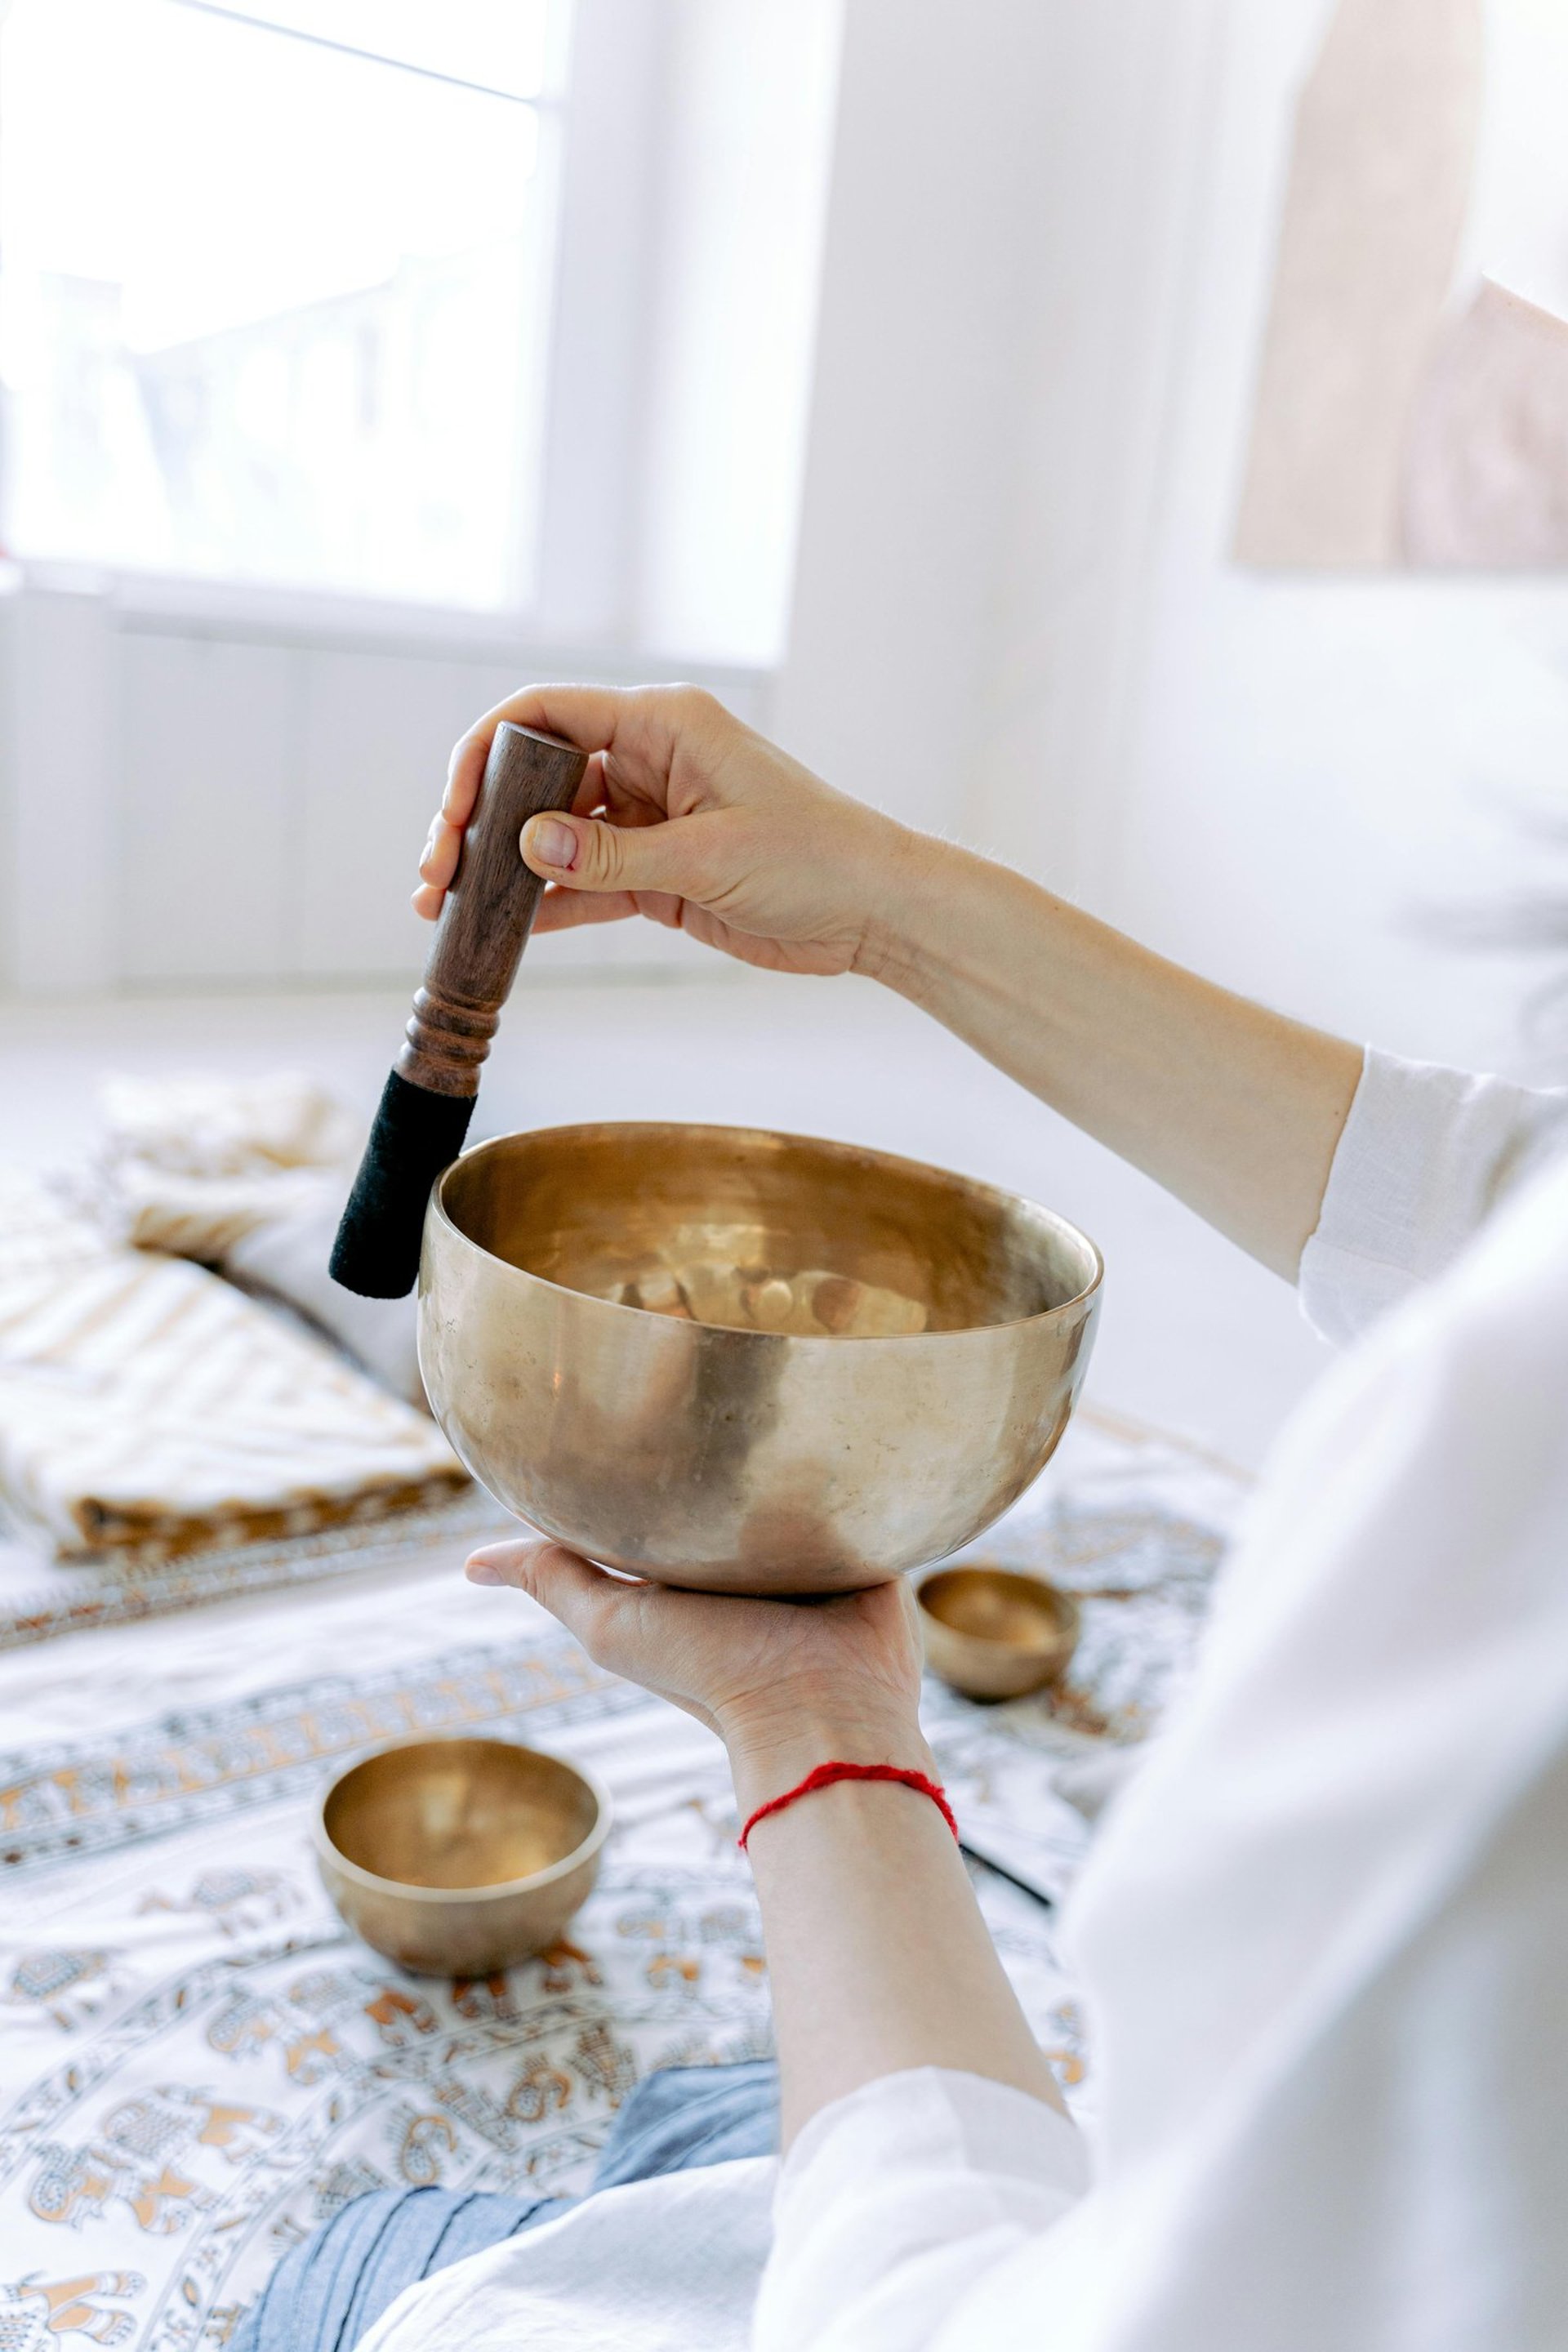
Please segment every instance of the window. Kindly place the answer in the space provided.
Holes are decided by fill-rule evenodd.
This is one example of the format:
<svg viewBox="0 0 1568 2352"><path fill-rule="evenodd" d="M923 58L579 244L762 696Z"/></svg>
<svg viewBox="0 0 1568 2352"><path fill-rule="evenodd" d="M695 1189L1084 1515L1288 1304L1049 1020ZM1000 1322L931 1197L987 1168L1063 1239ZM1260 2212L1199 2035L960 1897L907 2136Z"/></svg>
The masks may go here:
<svg viewBox="0 0 1568 2352"><path fill-rule="evenodd" d="M362 593L495 611L526 606L534 595L543 395L561 114L551 63L562 51L561 0L14 0L0 34L0 537L12 553L139 571Z"/></svg>

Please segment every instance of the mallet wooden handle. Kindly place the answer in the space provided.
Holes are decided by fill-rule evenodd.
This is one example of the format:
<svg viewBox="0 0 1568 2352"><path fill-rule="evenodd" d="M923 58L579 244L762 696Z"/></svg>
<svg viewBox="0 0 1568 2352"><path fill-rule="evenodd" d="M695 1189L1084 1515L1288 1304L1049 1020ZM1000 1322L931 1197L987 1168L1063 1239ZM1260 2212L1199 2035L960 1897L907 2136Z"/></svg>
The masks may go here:
<svg viewBox="0 0 1568 2352"><path fill-rule="evenodd" d="M395 1069L408 1082L433 1093L461 1097L477 1096L482 1065L519 966L544 884L521 860L517 840L523 825L534 814L570 808L586 770L586 754L552 737L503 721L496 730L473 815L466 829L457 873L449 887Z"/></svg>

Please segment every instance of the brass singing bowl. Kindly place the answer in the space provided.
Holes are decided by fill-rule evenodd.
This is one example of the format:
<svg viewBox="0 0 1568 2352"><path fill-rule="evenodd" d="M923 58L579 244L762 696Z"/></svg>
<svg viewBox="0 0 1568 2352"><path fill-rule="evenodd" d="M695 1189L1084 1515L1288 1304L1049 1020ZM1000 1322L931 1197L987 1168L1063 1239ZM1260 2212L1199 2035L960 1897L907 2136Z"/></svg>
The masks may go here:
<svg viewBox="0 0 1568 2352"><path fill-rule="evenodd" d="M1059 1442L1086 1369L1098 1308L1103 1264L1091 1241L1048 1209L977 1181L875 1151L762 1130L629 1122L572 1127L498 1138L457 1160L437 1182L426 1220L419 1287L419 1360L434 1412L465 1465L511 1511L598 1563L698 1590L792 1594L862 1588L944 1556L973 1538L1026 1489Z"/></svg>
<svg viewBox="0 0 1568 2352"><path fill-rule="evenodd" d="M971 1699L997 1700L1023 1696L1060 1678L1077 1645L1080 1617L1074 1599L1042 1579L981 1562L936 1570L921 1580L916 1594L927 1664L949 1685Z"/></svg>
<svg viewBox="0 0 1568 2352"><path fill-rule="evenodd" d="M321 1881L340 1915L371 1947L412 1972L449 1977L480 1977L512 1966L553 1944L595 1885L613 1813L608 1792L594 1775L554 1756L501 1740L479 1738L416 1738L390 1744L353 1766L330 1784L314 1817L314 1843Z"/></svg>

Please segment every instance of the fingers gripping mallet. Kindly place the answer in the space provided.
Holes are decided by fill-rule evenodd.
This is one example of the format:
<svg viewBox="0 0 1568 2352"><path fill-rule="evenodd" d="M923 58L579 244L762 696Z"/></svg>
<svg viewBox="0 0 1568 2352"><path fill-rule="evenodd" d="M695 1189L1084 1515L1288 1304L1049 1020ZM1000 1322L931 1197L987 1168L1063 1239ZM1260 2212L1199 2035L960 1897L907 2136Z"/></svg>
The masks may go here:
<svg viewBox="0 0 1568 2352"><path fill-rule="evenodd" d="M363 1297L390 1298L407 1295L417 1277L425 1214L432 1184L461 1150L478 1093L479 1073L523 952L543 884L521 861L520 830L536 814L570 809L586 771L586 755L550 736L502 721L498 728L400 1055L388 1079L338 1233L330 1265L334 1281Z"/></svg>

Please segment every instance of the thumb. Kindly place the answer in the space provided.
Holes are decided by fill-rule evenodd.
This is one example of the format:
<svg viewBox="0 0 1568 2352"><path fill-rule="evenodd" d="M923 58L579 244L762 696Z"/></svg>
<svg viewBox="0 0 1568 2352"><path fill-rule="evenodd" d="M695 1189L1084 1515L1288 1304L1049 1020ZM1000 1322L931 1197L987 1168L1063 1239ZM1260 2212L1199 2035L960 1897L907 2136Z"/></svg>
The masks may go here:
<svg viewBox="0 0 1568 2352"><path fill-rule="evenodd" d="M590 892L652 891L703 901L718 887L704 816L688 817L646 826L619 828L597 819L564 814L534 816L522 829L519 844L524 862L537 874L563 887Z"/></svg>
<svg viewBox="0 0 1568 2352"><path fill-rule="evenodd" d="M536 1600L592 1651L594 1637L602 1636L619 1602L637 1589L610 1577L563 1546L542 1537L493 1544L473 1553L465 1565L468 1580L479 1585L508 1585Z"/></svg>

